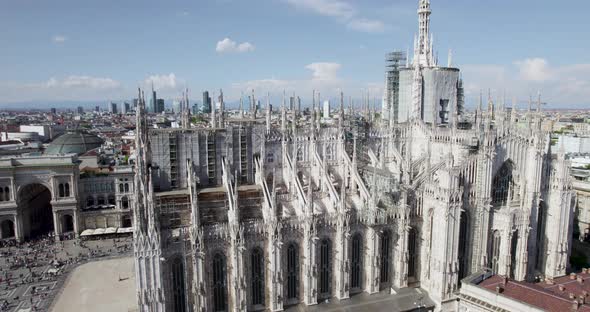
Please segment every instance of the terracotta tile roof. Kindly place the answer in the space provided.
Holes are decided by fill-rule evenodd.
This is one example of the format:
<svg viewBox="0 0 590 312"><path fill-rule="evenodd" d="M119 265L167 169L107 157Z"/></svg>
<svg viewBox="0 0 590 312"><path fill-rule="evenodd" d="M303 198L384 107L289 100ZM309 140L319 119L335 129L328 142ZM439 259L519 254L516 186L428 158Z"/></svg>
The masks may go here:
<svg viewBox="0 0 590 312"><path fill-rule="evenodd" d="M551 285L546 282L537 283L519 282L511 280L507 280L502 276L495 275L481 282L478 286L486 289L490 291L497 292L497 286L502 287L501 295L508 297L539 308L544 310L553 312L572 311L576 300L579 304L577 311L586 312L590 312L590 298L588 295L590 287L590 280L584 283L580 283L575 279L571 280L568 276L555 279ZM583 278L590 278L590 275L586 273Z"/></svg>

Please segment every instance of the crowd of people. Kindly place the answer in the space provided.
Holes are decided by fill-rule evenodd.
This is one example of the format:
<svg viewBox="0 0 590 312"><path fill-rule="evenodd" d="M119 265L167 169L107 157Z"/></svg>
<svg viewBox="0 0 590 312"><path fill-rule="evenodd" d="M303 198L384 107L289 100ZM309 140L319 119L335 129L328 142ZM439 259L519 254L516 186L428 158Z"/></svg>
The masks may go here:
<svg viewBox="0 0 590 312"><path fill-rule="evenodd" d="M54 282L66 275L73 268L82 263L94 260L101 257L117 256L126 254L132 250L132 246L130 237L102 239L94 241L83 241L73 237L69 240L56 241L55 237L51 235L46 235L23 243L12 240L0 241L0 290L9 293L23 285L25 290L30 284L45 282ZM48 291L38 291L37 287L31 286L29 294L22 293L9 299L0 300L0 311L8 311L18 305L21 301L28 300L32 311L36 311L38 303L48 298ZM22 298L26 294L26 299Z"/></svg>

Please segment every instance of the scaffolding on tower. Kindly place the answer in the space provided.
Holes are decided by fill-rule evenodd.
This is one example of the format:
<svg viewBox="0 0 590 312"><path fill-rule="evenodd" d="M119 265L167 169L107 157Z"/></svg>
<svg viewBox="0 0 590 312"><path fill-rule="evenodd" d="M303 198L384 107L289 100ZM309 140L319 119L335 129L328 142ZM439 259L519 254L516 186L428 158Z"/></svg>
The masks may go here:
<svg viewBox="0 0 590 312"><path fill-rule="evenodd" d="M399 92L400 70L406 64L407 56L405 52L399 51L394 51L386 54L386 89L385 96L386 106L389 112L389 119L396 123L398 119L399 103Z"/></svg>

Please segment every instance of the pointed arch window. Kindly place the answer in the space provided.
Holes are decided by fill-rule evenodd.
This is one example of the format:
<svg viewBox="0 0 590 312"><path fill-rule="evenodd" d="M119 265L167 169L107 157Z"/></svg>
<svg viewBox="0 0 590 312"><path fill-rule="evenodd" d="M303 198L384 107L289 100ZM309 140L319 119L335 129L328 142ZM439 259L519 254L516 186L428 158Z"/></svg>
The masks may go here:
<svg viewBox="0 0 590 312"><path fill-rule="evenodd" d="M510 276L511 278L515 278L516 267L517 263L517 251L519 235L519 231L515 230L512 235L511 242L511 251Z"/></svg>
<svg viewBox="0 0 590 312"><path fill-rule="evenodd" d="M536 252L537 256L536 263L536 268L542 272L544 258L542 253L544 249L544 242L546 223L546 207L544 202L540 202L538 210L537 229L537 235Z"/></svg>
<svg viewBox="0 0 590 312"><path fill-rule="evenodd" d="M329 296L330 292L331 266L331 241L327 238L322 240L320 244L319 261L319 272L318 285L319 283L318 291L321 296Z"/></svg>
<svg viewBox="0 0 590 312"><path fill-rule="evenodd" d="M417 243L417 233L416 229L412 228L409 232L408 237L408 277L412 277L415 278L417 274L417 252L418 248Z"/></svg>
<svg viewBox="0 0 590 312"><path fill-rule="evenodd" d="M172 262L172 268L171 272L172 276L171 280L172 284L173 300L173 311L178 312L187 312L187 303L185 277L185 272L183 260L181 257L176 257Z"/></svg>
<svg viewBox="0 0 590 312"><path fill-rule="evenodd" d="M334 153L332 145L328 145L326 148L326 159L329 160L334 160Z"/></svg>
<svg viewBox="0 0 590 312"><path fill-rule="evenodd" d="M467 254L467 250L468 242L467 244L468 236L468 220L469 214L464 210L461 214L459 236L459 248L458 252L459 270L459 279L464 278L467 274L468 259Z"/></svg>
<svg viewBox="0 0 590 312"><path fill-rule="evenodd" d="M252 305L264 305L264 258L263 251L259 248L254 248L251 254L251 295Z"/></svg>
<svg viewBox="0 0 590 312"><path fill-rule="evenodd" d="M362 260L363 250L362 236L358 233L353 236L352 240L351 257L351 263L350 286L353 289L360 289L362 285L361 286L362 276Z"/></svg>
<svg viewBox="0 0 590 312"><path fill-rule="evenodd" d="M287 249L287 259L286 263L287 267L287 280L286 278L287 286L287 299L297 299L298 297L299 282L298 277L299 266L298 259L298 248L295 243L291 243Z"/></svg>
<svg viewBox="0 0 590 312"><path fill-rule="evenodd" d="M492 199L494 204L504 204L511 200L511 194L509 194L510 188L514 187L513 176L513 166L511 161L506 161L498 171L495 176L493 182L492 195Z"/></svg>
<svg viewBox="0 0 590 312"><path fill-rule="evenodd" d="M216 253L213 258L213 310L217 312L218 311L227 311L227 292L226 269L226 261L225 257L220 253Z"/></svg>
<svg viewBox="0 0 590 312"><path fill-rule="evenodd" d="M380 248L381 263L380 268L380 279L381 283L389 283L390 277L390 266L391 256L390 251L391 239L391 235L389 231L384 231L381 237Z"/></svg>
<svg viewBox="0 0 590 312"><path fill-rule="evenodd" d="M296 161L300 162L304 160L304 158L302 148L298 148L297 151L296 157Z"/></svg>
<svg viewBox="0 0 590 312"><path fill-rule="evenodd" d="M491 244L490 249L490 264L492 271L493 274L498 274L499 272L499 264L500 252L501 238L500 233L498 230L494 230L492 234Z"/></svg>

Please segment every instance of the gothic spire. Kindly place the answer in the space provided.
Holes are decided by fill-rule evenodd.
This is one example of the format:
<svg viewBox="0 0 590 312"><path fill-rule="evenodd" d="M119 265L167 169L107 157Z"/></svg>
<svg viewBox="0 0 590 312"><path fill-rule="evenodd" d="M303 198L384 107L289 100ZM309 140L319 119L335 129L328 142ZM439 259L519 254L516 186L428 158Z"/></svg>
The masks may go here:
<svg viewBox="0 0 590 312"><path fill-rule="evenodd" d="M513 97L512 104L511 115L510 117L511 123L515 123L516 122L517 114L517 101L515 97Z"/></svg>
<svg viewBox="0 0 590 312"><path fill-rule="evenodd" d="M423 90L422 83L422 73L419 65L416 65L414 69L414 80L412 88L412 99L413 117L417 119L422 119L422 88Z"/></svg>
<svg viewBox="0 0 590 312"><path fill-rule="evenodd" d="M315 130L315 98L316 100L315 93L315 88L312 92L312 100L311 117L310 115L311 122L311 126L312 134Z"/></svg>
<svg viewBox="0 0 590 312"><path fill-rule="evenodd" d="M281 109L281 129L283 136L284 136L287 130L286 119L286 109L285 105L286 97L285 91L283 91L283 97Z"/></svg>
<svg viewBox="0 0 590 312"><path fill-rule="evenodd" d="M419 30L415 45L414 65L416 66L420 65L425 67L434 66L434 60L433 58L430 29L430 14L431 16L430 1L428 0L420 0L419 5L418 11L419 19Z"/></svg>
<svg viewBox="0 0 590 312"><path fill-rule="evenodd" d="M188 92L188 88L186 88L186 90L183 95L183 99L181 102L181 111L182 127L186 128L190 128L190 109Z"/></svg>
<svg viewBox="0 0 590 312"><path fill-rule="evenodd" d="M221 127L225 127L224 118L224 114L225 114L224 110L225 110L224 98L222 89L220 89L219 101L220 103L220 109L219 126Z"/></svg>
<svg viewBox="0 0 590 312"><path fill-rule="evenodd" d="M271 94L267 93L266 112L266 130L267 134L270 134L271 130L271 112L270 95Z"/></svg>
<svg viewBox="0 0 590 312"><path fill-rule="evenodd" d="M211 127L215 129L216 127L217 129L217 124L216 107L216 103L213 101L211 109L210 117L211 119ZM212 98L215 99L214 95Z"/></svg>
<svg viewBox="0 0 590 312"><path fill-rule="evenodd" d="M244 114L243 105L243 93L242 91L240 96L239 113L239 117L242 118L243 118Z"/></svg>
<svg viewBox="0 0 590 312"><path fill-rule="evenodd" d="M254 89L251 90L252 94L251 97L251 101L250 105L251 105L250 109L253 115L253 118L256 119L257 107L255 98Z"/></svg>
<svg viewBox="0 0 590 312"><path fill-rule="evenodd" d="M339 134L341 134L343 126L344 120L344 95L342 91L340 93L340 108L339 125L338 123L339 130Z"/></svg>

